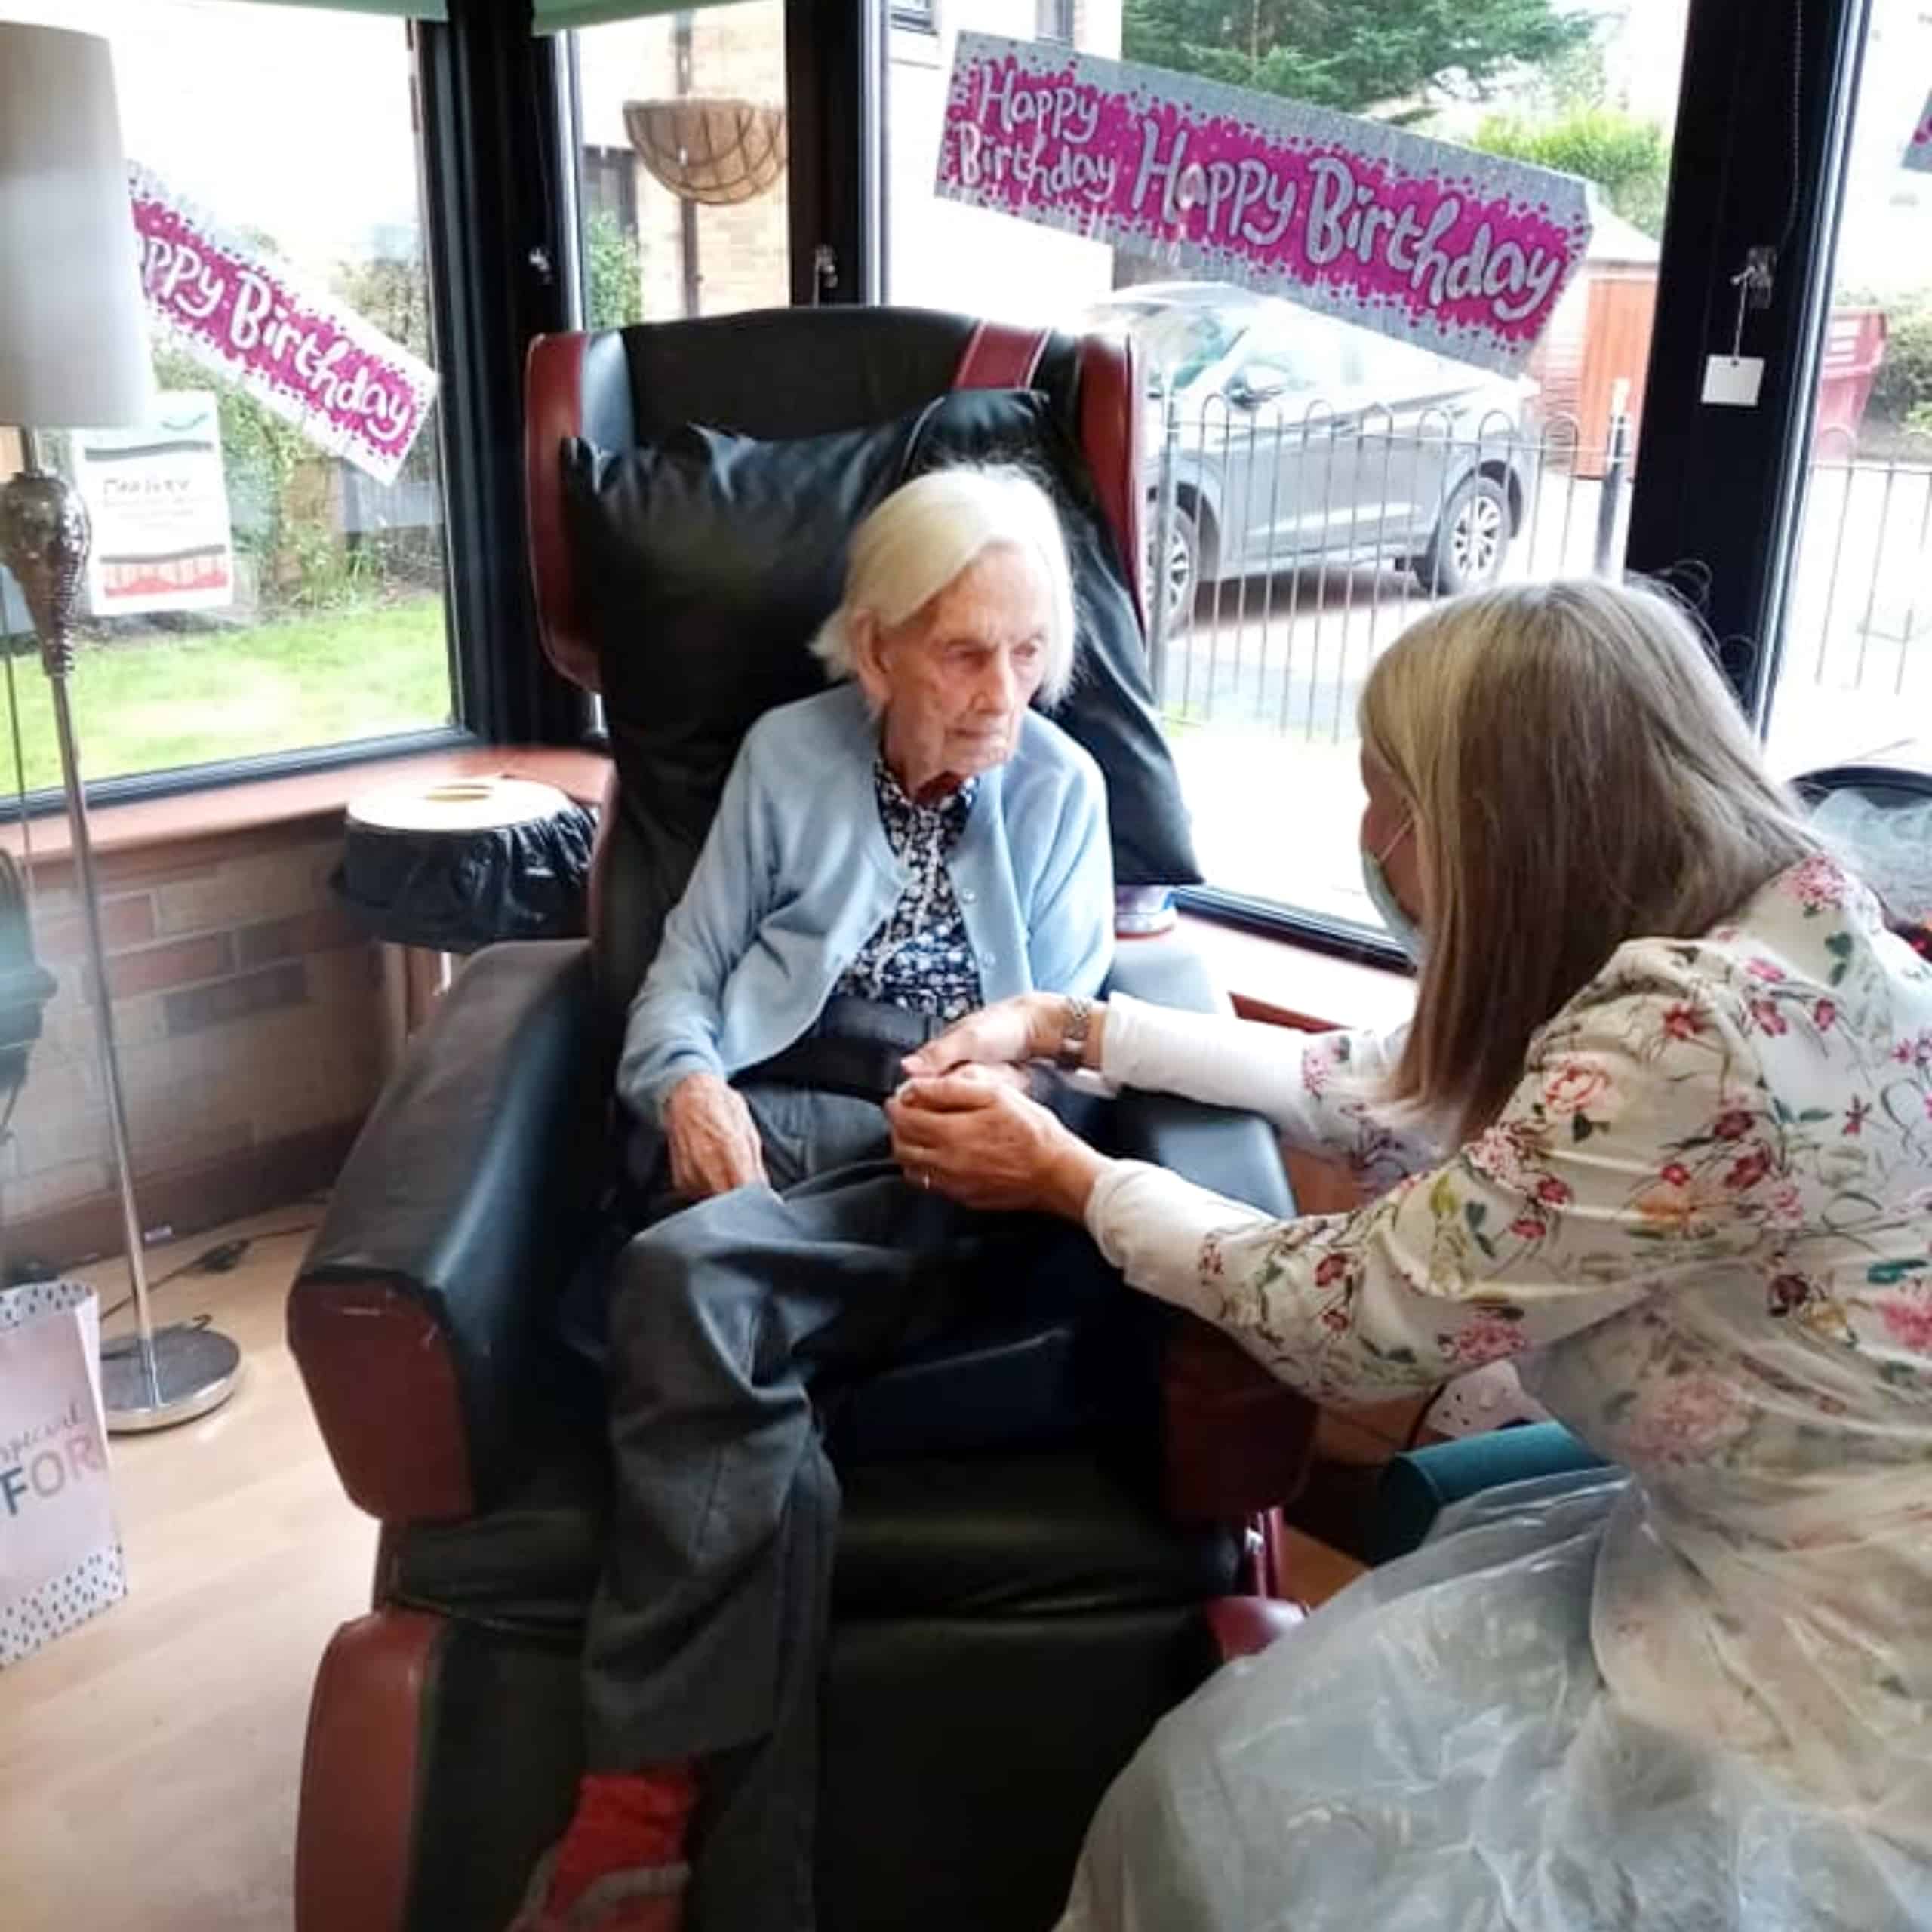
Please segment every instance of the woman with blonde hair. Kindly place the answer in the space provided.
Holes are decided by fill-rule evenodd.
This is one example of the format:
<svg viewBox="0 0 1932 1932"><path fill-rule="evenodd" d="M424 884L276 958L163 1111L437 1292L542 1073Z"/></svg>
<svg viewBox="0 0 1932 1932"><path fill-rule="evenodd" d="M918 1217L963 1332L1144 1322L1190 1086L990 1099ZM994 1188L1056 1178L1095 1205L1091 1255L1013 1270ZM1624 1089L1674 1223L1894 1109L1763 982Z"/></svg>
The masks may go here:
<svg viewBox="0 0 1932 1932"><path fill-rule="evenodd" d="M1415 1023L1391 1044L1038 995L986 1009L914 1056L892 1112L900 1159L956 1200L1077 1217L1134 1285L1216 1321L1276 1374L1326 1404L1375 1400L1500 1358L1611 1466L1491 1491L1446 1515L1420 1551L1368 1574L1261 1657L1229 1667L1159 1727L1102 1805L1077 1874L1066 1932L1254 1928L1900 1928L1932 1923L1932 977L1778 788L1684 614L1648 589L1562 583L1495 590L1450 604L1411 628L1374 667L1361 700L1364 869L1420 960ZM1278 1222L1145 1164L1104 1160L974 1064L1073 1054L1111 1080L1260 1110L1300 1146L1346 1157L1383 1191L1358 1212Z"/></svg>

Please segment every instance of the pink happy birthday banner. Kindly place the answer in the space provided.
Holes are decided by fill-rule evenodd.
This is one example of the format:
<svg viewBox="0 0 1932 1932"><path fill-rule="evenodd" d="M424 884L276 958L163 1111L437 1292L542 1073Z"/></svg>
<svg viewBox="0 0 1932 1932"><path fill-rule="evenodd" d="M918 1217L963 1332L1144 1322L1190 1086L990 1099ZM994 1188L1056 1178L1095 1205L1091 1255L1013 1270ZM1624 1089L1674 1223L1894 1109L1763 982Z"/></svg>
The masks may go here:
<svg viewBox="0 0 1932 1932"><path fill-rule="evenodd" d="M1903 160L1906 168L1932 173L1932 95L1929 95Z"/></svg>
<svg viewBox="0 0 1932 1932"><path fill-rule="evenodd" d="M1592 224L1586 186L1577 178L1453 146L1377 123L1191 77L987 35L961 34L952 78L936 186L940 195L1149 254L1204 278L1239 282L1484 367L1510 373L1523 364L1587 248Z"/></svg>
<svg viewBox="0 0 1932 1932"><path fill-rule="evenodd" d="M385 483L392 481L424 423L438 392L436 373L336 299L304 288L288 270L174 196L145 168L129 170L134 222L141 241L143 286L149 306L172 337L203 365L226 377L303 432L313 443Z"/></svg>

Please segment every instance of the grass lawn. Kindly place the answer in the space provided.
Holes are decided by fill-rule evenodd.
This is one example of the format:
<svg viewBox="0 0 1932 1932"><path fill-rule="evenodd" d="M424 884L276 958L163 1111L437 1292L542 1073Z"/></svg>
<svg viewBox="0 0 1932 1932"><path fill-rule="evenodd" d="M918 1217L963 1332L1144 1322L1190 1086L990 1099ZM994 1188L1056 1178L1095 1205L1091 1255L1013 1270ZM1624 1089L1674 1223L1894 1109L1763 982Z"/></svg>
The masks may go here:
<svg viewBox="0 0 1932 1932"><path fill-rule="evenodd" d="M449 721L451 695L442 599L432 595L397 604L348 609L235 629L81 645L72 685L83 773L89 781L435 726ZM60 781L48 685L30 644L13 663L28 789L57 786ZM13 792L15 778L10 721L0 734L0 795Z"/></svg>

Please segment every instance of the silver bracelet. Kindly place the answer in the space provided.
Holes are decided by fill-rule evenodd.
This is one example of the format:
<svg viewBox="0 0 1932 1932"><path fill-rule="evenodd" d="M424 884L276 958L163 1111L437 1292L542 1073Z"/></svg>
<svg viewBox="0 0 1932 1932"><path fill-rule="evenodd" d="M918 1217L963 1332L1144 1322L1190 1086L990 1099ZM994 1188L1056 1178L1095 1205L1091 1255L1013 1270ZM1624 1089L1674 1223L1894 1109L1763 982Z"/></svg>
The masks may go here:
<svg viewBox="0 0 1932 1932"><path fill-rule="evenodd" d="M1094 1001L1080 996L1069 996L1060 1041L1054 1057L1057 1064L1066 1069L1075 1070L1084 1065L1084 1054L1094 1011Z"/></svg>

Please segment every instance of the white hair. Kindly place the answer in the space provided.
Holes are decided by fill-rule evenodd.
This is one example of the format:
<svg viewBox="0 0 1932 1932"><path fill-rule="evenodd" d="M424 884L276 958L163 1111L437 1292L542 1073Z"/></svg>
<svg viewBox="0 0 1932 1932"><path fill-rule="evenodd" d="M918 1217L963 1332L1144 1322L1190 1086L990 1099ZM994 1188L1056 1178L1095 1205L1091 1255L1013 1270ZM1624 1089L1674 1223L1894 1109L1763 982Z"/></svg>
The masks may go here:
<svg viewBox="0 0 1932 1932"><path fill-rule="evenodd" d="M1049 614L1040 697L1049 706L1064 697L1074 672L1075 625L1071 574L1057 512L1042 486L1016 468L961 466L929 472L893 491L861 521L852 539L842 601L814 637L811 648L835 678L850 678L854 669L851 632L854 618L867 613L881 629L894 629L915 616L989 549L1004 546L1035 559L1047 586Z"/></svg>

